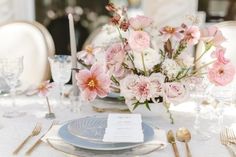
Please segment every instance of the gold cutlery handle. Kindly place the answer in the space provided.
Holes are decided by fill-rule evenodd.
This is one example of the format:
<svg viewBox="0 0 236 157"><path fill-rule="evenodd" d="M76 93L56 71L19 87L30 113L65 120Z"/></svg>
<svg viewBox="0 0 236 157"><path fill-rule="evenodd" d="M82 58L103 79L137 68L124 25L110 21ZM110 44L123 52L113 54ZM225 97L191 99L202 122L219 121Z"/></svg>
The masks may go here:
<svg viewBox="0 0 236 157"><path fill-rule="evenodd" d="M32 136L33 135L30 135L26 138L25 139L14 151L13 154L16 155L26 143Z"/></svg>
<svg viewBox="0 0 236 157"><path fill-rule="evenodd" d="M42 141L41 139L38 139L31 148L29 148L25 154L28 155L30 155L32 152Z"/></svg>
<svg viewBox="0 0 236 157"><path fill-rule="evenodd" d="M187 157L192 157L189 147L187 142L185 142L186 151Z"/></svg>
<svg viewBox="0 0 236 157"><path fill-rule="evenodd" d="M179 154L178 149L176 143L172 143L172 147L175 155L175 157L180 157Z"/></svg>

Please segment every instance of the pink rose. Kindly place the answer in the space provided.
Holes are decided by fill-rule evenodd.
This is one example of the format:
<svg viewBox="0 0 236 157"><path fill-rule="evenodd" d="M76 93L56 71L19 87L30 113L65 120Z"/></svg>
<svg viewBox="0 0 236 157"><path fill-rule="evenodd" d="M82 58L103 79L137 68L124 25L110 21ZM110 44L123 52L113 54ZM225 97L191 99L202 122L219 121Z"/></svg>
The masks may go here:
<svg viewBox="0 0 236 157"><path fill-rule="evenodd" d="M150 36L148 35L149 34L143 31L133 31L130 35L128 40L129 46L130 46L132 50L136 51L140 51L138 52L142 51L147 48L150 47Z"/></svg>
<svg viewBox="0 0 236 157"><path fill-rule="evenodd" d="M131 27L135 30L142 30L147 27L151 25L153 21L151 18L144 16L142 16L138 15L138 16L131 18L130 18L129 22Z"/></svg>
<svg viewBox="0 0 236 157"><path fill-rule="evenodd" d="M171 102L178 102L182 101L186 98L187 94L187 91L185 85L181 84L183 83L177 82L167 82L169 83L165 83L164 88L165 95L167 100Z"/></svg>
<svg viewBox="0 0 236 157"><path fill-rule="evenodd" d="M222 64L226 64L230 62L230 60L225 58L225 55L224 57L226 49L221 47L220 47L218 48L213 52L211 56L214 57L218 58L217 59L217 63L218 62Z"/></svg>
<svg viewBox="0 0 236 157"><path fill-rule="evenodd" d="M186 29L184 39L188 44L193 45L197 44L200 38L200 32L198 27L196 26L192 26Z"/></svg>
<svg viewBox="0 0 236 157"><path fill-rule="evenodd" d="M233 81L235 73L235 68L232 63L223 64L223 63L216 62L211 66L213 67L209 68L208 74L208 78L210 81L211 82L215 84L215 85L224 86L228 84Z"/></svg>

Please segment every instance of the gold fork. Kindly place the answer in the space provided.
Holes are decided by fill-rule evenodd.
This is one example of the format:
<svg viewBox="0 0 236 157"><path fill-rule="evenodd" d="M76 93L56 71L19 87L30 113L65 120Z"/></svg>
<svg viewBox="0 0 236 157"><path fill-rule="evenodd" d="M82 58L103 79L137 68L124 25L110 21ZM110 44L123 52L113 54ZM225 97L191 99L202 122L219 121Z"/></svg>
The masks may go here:
<svg viewBox="0 0 236 157"><path fill-rule="evenodd" d="M34 136L37 136L40 132L42 128L42 125L39 123L38 122L32 131L31 134L27 136L23 142L14 150L13 154L16 155L26 143L28 140Z"/></svg>
<svg viewBox="0 0 236 157"><path fill-rule="evenodd" d="M236 144L236 137L234 133L234 130L231 128L226 128L227 138L228 136L229 142Z"/></svg>
<svg viewBox="0 0 236 157"><path fill-rule="evenodd" d="M229 141L228 136L227 128L224 128L220 133L220 140L222 145L224 145L233 157L236 157L235 151L234 153L232 146L231 148L231 142Z"/></svg>

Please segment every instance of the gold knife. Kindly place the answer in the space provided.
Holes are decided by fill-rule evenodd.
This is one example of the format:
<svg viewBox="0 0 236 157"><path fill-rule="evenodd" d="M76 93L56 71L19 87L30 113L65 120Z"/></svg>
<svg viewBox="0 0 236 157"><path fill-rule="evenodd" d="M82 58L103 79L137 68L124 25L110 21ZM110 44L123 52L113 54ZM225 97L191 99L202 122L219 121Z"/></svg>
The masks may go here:
<svg viewBox="0 0 236 157"><path fill-rule="evenodd" d="M174 134L172 130L169 130L167 134L167 137L168 141L172 146L175 156L175 157L179 157L179 154L175 139Z"/></svg>
<svg viewBox="0 0 236 157"><path fill-rule="evenodd" d="M27 150L25 154L28 155L30 155L37 146L42 142L42 138L48 133L56 122L54 120L48 129L35 143Z"/></svg>

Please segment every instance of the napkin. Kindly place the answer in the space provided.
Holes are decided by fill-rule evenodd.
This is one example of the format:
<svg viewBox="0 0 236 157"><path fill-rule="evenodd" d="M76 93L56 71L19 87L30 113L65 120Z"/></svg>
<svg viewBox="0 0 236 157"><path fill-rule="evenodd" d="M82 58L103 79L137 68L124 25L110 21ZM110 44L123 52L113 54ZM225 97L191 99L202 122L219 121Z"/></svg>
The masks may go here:
<svg viewBox="0 0 236 157"><path fill-rule="evenodd" d="M110 114L108 115L107 124L107 128L105 129L105 133L103 138L103 142L122 143L137 143L142 142L144 141L144 137L142 127L142 119L140 114Z"/></svg>

